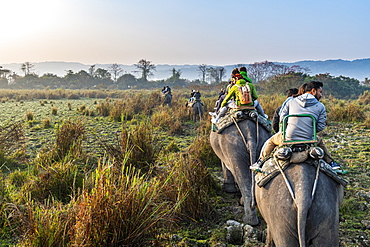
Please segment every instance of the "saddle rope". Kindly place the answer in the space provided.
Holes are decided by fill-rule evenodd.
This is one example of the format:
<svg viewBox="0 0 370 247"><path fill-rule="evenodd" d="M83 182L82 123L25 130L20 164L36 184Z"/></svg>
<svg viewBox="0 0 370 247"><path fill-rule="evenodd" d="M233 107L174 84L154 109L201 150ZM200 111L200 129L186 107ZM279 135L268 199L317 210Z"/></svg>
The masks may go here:
<svg viewBox="0 0 370 247"><path fill-rule="evenodd" d="M252 196L251 206L254 207L256 206L255 198L254 193L255 181L255 177L253 173L251 175L252 179L251 192L252 194L251 198ZM232 117L232 119L239 132L241 136L245 146L248 152L248 145L242 132L236 120L235 121L235 117ZM258 120L257 118L256 121L257 131L256 142L258 148L259 133L258 128ZM254 164L253 163L253 159L250 150L250 165ZM258 118L258 116L256 117Z"/></svg>
<svg viewBox="0 0 370 247"><path fill-rule="evenodd" d="M277 165L278 168L283 177L288 189L293 200L295 203L295 197L294 192L284 172L281 167L279 160L274 156L274 160ZM320 171L320 164L318 164L316 170L315 180L313 186L311 194L311 201L313 200L317 187L318 180Z"/></svg>

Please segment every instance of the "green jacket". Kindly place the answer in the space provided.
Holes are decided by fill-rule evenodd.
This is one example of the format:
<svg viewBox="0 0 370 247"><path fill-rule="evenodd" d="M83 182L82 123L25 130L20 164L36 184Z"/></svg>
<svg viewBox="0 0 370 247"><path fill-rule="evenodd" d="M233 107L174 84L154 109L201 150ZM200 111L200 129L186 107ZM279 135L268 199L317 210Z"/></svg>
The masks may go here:
<svg viewBox="0 0 370 247"><path fill-rule="evenodd" d="M247 104L241 104L239 97L239 93L238 86L245 86L246 84L246 80L242 79L241 79L236 82L236 85L233 85L230 89L227 95L223 101L221 105L221 107L225 106L229 100L233 97L237 98L236 99L236 105L239 106L253 106L254 104L254 99L255 101L258 97L256 90L253 84L252 83L248 83L248 85L250 88L250 92L253 100L251 103Z"/></svg>
<svg viewBox="0 0 370 247"><path fill-rule="evenodd" d="M247 72L243 71L240 71L240 75L242 75L244 79L250 83L252 83L252 80L248 77Z"/></svg>

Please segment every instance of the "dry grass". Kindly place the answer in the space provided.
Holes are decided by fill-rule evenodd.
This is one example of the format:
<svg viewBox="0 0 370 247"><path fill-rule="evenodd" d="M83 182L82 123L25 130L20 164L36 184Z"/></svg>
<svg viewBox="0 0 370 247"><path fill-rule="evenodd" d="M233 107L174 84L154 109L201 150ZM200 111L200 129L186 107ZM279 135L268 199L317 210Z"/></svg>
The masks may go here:
<svg viewBox="0 0 370 247"><path fill-rule="evenodd" d="M81 120L71 121L67 120L57 129L55 142L51 149L49 147L45 149L40 151L37 158L35 159L35 163L42 166L51 164L54 162L64 161L66 162L70 160L80 159L84 157L82 150L82 140L84 133L84 124Z"/></svg>
<svg viewBox="0 0 370 247"><path fill-rule="evenodd" d="M158 227L160 223L170 222L172 213L175 211L177 205L163 200L163 195L169 179L162 181L147 175L143 175L131 166L122 165L122 172L114 172L113 167L108 163L100 163L95 171L94 188L89 192L85 191L76 202L76 213L75 223L70 230L71 240L72 246L149 246L157 234Z"/></svg>
<svg viewBox="0 0 370 247"><path fill-rule="evenodd" d="M144 172L148 172L151 168L156 159L157 151L155 147L153 132L152 127L150 123L146 121L147 122L141 122L134 126L132 130L122 122L122 130L121 134L117 138L116 143L111 144L107 142L102 141L101 144L102 147L111 159L115 160L118 165L125 161L129 164L134 166Z"/></svg>

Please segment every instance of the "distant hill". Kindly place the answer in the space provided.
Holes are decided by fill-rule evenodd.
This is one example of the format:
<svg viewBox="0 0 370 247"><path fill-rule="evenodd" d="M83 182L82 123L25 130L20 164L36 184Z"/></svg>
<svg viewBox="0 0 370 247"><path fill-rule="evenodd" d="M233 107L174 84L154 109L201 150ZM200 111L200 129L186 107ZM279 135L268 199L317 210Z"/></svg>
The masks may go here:
<svg viewBox="0 0 370 247"><path fill-rule="evenodd" d="M288 66L297 65L310 69L310 74L315 75L321 73L329 73L334 76L344 76L357 79L363 81L365 77L370 78L370 58L360 59L351 61L338 59L339 60L311 61L301 61L290 63L284 63L276 62L274 63L283 64ZM82 70L88 71L91 65L74 62L44 62L34 63L30 62L34 65L33 71L41 76L46 73L51 73L60 76L66 75L66 71L71 70L75 72ZM156 71L154 72L154 76L150 77L151 80L166 79L172 75L172 69L181 70L181 78L192 80L200 78L198 70L198 65L178 65L156 64ZM13 63L11 64L0 64L4 68L9 69L20 75L24 74L20 69L22 63ZM133 74L138 77L140 75L134 65L120 65L124 72ZM237 65L223 65L226 70L228 76ZM99 68L108 69L112 64L95 64L95 68ZM208 65L213 67L222 66L222 65Z"/></svg>

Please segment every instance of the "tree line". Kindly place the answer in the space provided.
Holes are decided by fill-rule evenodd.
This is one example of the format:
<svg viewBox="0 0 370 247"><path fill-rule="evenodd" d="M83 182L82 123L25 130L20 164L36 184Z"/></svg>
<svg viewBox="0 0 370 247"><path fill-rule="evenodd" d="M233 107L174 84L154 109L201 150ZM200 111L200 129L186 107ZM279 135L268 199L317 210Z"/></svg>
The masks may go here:
<svg viewBox="0 0 370 247"><path fill-rule="evenodd" d="M106 69L98 68L93 64L88 70L82 70L75 72L71 70L67 70L65 76L61 77L51 73L46 73L40 76L33 72L34 65L30 62L26 62L21 65L21 70L24 75L19 75L5 68L0 67L0 88L19 89L42 89L46 88L55 89L59 88L72 89L130 89L159 88L167 85L172 86L180 86L184 87L196 84L215 84L224 83L229 80L228 72L224 67L220 66L215 67L204 64L198 65L199 79L191 81L181 77L181 71L173 68L170 75L167 79L157 80L149 80L156 70L156 65L150 61L145 59L141 59L135 65L137 71L132 71L141 75L137 77L130 73L124 73L123 69L117 63L113 64ZM249 64L238 64L234 67L239 67L243 66L247 67L248 75L256 85L260 93L283 93L289 88L296 87L313 79L323 81L327 90L334 96L345 98L356 97L370 87L370 81L367 77L363 83L356 79L342 76L334 77L327 73L313 76L309 75L310 70L297 65L291 66L282 65L266 61Z"/></svg>

